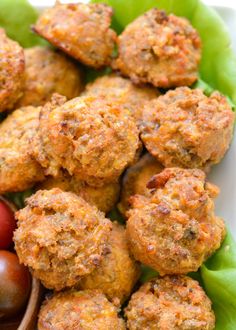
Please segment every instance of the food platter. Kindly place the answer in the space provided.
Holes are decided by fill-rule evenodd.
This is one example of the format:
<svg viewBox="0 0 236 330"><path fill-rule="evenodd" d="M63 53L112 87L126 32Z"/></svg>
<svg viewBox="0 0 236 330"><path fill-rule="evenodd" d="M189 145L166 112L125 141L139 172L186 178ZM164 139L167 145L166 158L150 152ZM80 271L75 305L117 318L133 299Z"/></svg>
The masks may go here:
<svg viewBox="0 0 236 330"><path fill-rule="evenodd" d="M209 179L220 187L221 191L219 196L216 201L216 211L218 215L224 218L230 229L235 239L236 239L236 202L235 204L236 196L236 176L235 172L236 156L236 137L235 135L230 149L221 163L213 168L209 176ZM216 1L206 0L205 3L211 5L219 14L223 19L227 25L231 36L233 48L236 52L236 10L235 5L232 1L228 1L228 3L221 1ZM40 11L49 6L51 6L56 2L53 0L43 0L32 0L28 1ZM87 3L87 0L81 1L82 2ZM65 3L70 1L64 1ZM72 2L78 2L77 0Z"/></svg>
<svg viewBox="0 0 236 330"><path fill-rule="evenodd" d="M35 121L29 141L33 141L32 147L26 154L32 163L29 167L38 174L28 185L13 183L13 188L5 188L2 179L2 194L14 202L17 195L12 191L20 191L21 203L15 216L18 221L11 247L17 254L20 262L31 269L33 276L33 285L25 316L19 329L31 329L35 319L41 295L41 284L36 278L49 290L39 316L38 328L43 329L45 320L53 315L55 324L62 321L56 317L65 312L63 303L68 309L68 314L76 305L81 311L90 304L110 310L112 316L109 322L117 322L117 328L121 329L135 321L136 305L132 316L132 298L146 286L146 293L159 297L158 286L165 288L166 282L172 296L181 288L191 288L184 293L189 305L195 305L194 291L201 293L200 307L206 327L214 329L216 316L216 329L231 330L236 321L232 316L235 303L236 287L232 280L236 271L235 244L230 233L236 238L236 178L234 169L236 160L236 137L232 137L236 96L233 84L236 80L236 62L230 44L227 30L219 17L210 9L199 2L195 9L193 0L187 10L170 0L166 13L160 9L139 8L140 18L133 20L137 17L135 0L130 0L130 16L123 18L122 12L126 4L115 0L105 0L115 11L103 4L89 5L62 5L43 11L54 3L32 0L32 4L37 11L42 13L34 26L35 19L29 24L38 36L27 30L29 41L35 39L35 44L46 46L47 42L65 52L64 56L75 65L75 60L82 62L71 70L75 72L77 88L68 101L61 95L51 93L45 107L46 94L37 93L45 98L42 103L25 110L25 119L30 114ZM122 193L128 191L125 180L130 170L145 156L155 157L161 162L145 183L143 192L131 192L122 207ZM145 90L147 99L140 107L138 93L134 96L136 107L134 112L130 101L121 102L122 97L117 93L119 99L96 93L98 80L107 95L106 81L125 80L135 88ZM125 254L131 266L132 279L124 285L128 292L118 295L123 289L113 292L114 285L106 289L103 280L120 274ZM108 184L116 185L114 198L105 210L93 200L86 199L86 188L98 190ZM215 8L228 26L233 47L236 51L235 21L236 12L233 8L219 6L217 2ZM54 28L66 12L68 18L75 17L72 35L66 23L62 28L61 22L55 36L47 26L48 22ZM141 23L148 27L144 32L151 44L140 49L136 59L136 48ZM9 132L17 130L17 123L24 132L24 120L21 128L22 108L10 115L5 122L16 125ZM83 51L83 33L90 30L77 21L78 16L93 26L94 16L99 17L96 21L97 27L92 35L85 33L86 47ZM138 58L142 64L150 57L156 60L140 74ZM164 47L159 51L156 35L156 30L165 37ZM125 244L116 251L116 230L120 232ZM213 199L218 195L218 187L207 182L205 171L209 181L219 186L221 192L215 203L215 216ZM70 78L59 93L66 96L66 86L72 87ZM105 66L110 66L103 77L94 80ZM217 31L225 52L217 48ZM127 31L131 31L127 44L121 40ZM113 250L121 260L108 259ZM62 187L57 183L57 179L66 180L68 185ZM82 96L77 97L83 90L83 79L86 75L86 86ZM213 29L212 42L207 32L208 26ZM59 52L53 47L42 47L53 53ZM169 55L175 54L173 62L165 62ZM125 59L134 56L129 69ZM163 62L168 64L168 70L159 70ZM24 194L29 187L29 197L25 205ZM180 18L181 9L190 21ZM27 94L24 80L21 97ZM84 316L75 315L75 322L83 320ZM198 322L199 313L188 322ZM80 144L76 150L74 142L81 137ZM134 22L133 29L125 28L129 22ZM102 164L104 150L110 151ZM222 92L225 96L213 92L215 88ZM134 293L134 288L148 281ZM223 160L221 161L232 139L232 143ZM54 184L50 187L50 179L56 179ZM45 252L49 255L48 259L42 259ZM143 155L140 140L140 136L144 146ZM70 320L63 325L70 328ZM72 190L77 179L77 190ZM17 39L26 48L31 47ZM25 151L19 151L19 160ZM31 6L32 15L38 16ZM106 46L107 55L101 53ZM53 15L48 21L48 11ZM174 15L168 15L172 7ZM25 58L29 50L23 50ZM150 322L148 312L145 321ZM155 326L159 323L158 319L153 321ZM229 314L229 320L225 315L226 309ZM214 43L215 53L210 49ZM187 63L193 63L194 70ZM128 307L124 307L129 297ZM90 246L95 252L88 251ZM91 152L87 145L92 145Z"/></svg>

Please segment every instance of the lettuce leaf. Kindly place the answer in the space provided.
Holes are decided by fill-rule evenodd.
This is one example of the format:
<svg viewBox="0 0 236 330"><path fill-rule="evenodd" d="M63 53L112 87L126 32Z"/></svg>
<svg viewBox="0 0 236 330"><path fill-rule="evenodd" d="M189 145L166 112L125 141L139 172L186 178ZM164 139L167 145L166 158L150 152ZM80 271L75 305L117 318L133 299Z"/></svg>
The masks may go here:
<svg viewBox="0 0 236 330"><path fill-rule="evenodd" d="M25 0L0 0L0 26L5 29L9 37L19 42L24 48L31 47L37 45L44 44L48 44L44 40L39 37L30 30L30 26L37 20L38 14L36 10Z"/></svg>
<svg viewBox="0 0 236 330"><path fill-rule="evenodd" d="M211 8L205 5L199 0L126 0L92 0L92 2L104 2L110 5L114 8L114 15L113 26L118 33L135 18L149 9L155 7L166 10L169 14L171 12L179 16L184 16L188 18L192 24L198 31L201 37L203 44L203 50L202 59L200 67L200 77L213 88L218 90L229 97L236 106L236 57L232 49L228 31L223 21L217 13Z"/></svg>
<svg viewBox="0 0 236 330"><path fill-rule="evenodd" d="M201 267L200 271L203 284L206 291L213 303L213 307L216 315L216 330L236 330L236 244L229 232L220 249Z"/></svg>
<svg viewBox="0 0 236 330"><path fill-rule="evenodd" d="M18 209L25 207L25 200L29 197L34 193L34 189L29 189L23 192L7 193L6 193L4 197L9 200L11 200Z"/></svg>

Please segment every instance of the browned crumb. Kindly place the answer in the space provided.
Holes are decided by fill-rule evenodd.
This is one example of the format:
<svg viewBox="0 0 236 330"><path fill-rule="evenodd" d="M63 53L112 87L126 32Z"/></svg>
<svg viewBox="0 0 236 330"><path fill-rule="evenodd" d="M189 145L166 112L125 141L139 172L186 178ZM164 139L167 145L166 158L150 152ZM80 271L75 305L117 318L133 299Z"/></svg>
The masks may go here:
<svg viewBox="0 0 236 330"><path fill-rule="evenodd" d="M0 80L0 112L7 110L11 110L14 106L17 100L21 97L22 93L23 85L23 79L25 66L24 53L23 48L16 42L8 38L4 30L0 28L0 47L1 51L0 62L0 73L1 71Z"/></svg>
<svg viewBox="0 0 236 330"><path fill-rule="evenodd" d="M198 74L198 67L201 56L201 42L197 31L191 25L187 19L170 14L166 15L165 11L154 8L140 16L128 25L118 38L118 57L114 62L113 67L120 70L122 74L128 76L136 83L150 83L157 87L167 88L179 86L190 86L197 80Z"/></svg>
<svg viewBox="0 0 236 330"><path fill-rule="evenodd" d="M96 290L87 290L83 291L66 291L61 293L55 294L49 299L44 302L39 313L38 330L112 330L125 330L125 325L124 320L118 317L118 309L113 304L109 302L103 294Z"/></svg>
<svg viewBox="0 0 236 330"><path fill-rule="evenodd" d="M215 316L211 306L211 302L203 290L198 283L198 282L186 276L166 276L162 278L156 278L146 283L132 296L128 306L125 311L127 319L127 325L129 330L181 330L213 330L215 327Z"/></svg>
<svg viewBox="0 0 236 330"><path fill-rule="evenodd" d="M59 290L76 285L81 277L90 273L101 264L107 244L108 237L111 229L111 222L105 218L103 213L98 211L96 207L90 205L80 197L70 192L64 192L57 188L50 190L41 190L37 192L27 200L27 206L16 213L16 217L18 221L18 228L14 234L15 248L21 263L23 263L30 268L34 276L42 281L45 287L52 289Z"/></svg>
<svg viewBox="0 0 236 330"><path fill-rule="evenodd" d="M55 46L61 49L69 55L80 61L84 64L95 68L99 68L109 64L110 63L113 50L116 39L116 33L110 27L112 15L113 13L112 8L104 4L85 4L81 3L73 4L62 4L58 3L53 7L45 10L40 16L33 29L37 33L49 41Z"/></svg>
<svg viewBox="0 0 236 330"><path fill-rule="evenodd" d="M134 195L131 200L133 208L128 211L127 233L131 250L135 258L145 264L153 268L162 275L169 274L185 274L192 271L196 271L209 256L219 248L225 235L225 226L223 220L217 217L214 213L214 204L213 199L217 196L219 189L215 186L206 182L206 175L200 170L190 170L175 168L167 168L159 174L153 177L147 186L152 189L152 194L148 196Z"/></svg>

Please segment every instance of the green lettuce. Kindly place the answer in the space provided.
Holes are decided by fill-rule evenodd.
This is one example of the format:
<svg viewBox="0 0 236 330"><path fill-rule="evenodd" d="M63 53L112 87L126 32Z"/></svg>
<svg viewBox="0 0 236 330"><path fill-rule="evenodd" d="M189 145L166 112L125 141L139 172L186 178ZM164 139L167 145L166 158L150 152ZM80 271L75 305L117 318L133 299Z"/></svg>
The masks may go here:
<svg viewBox="0 0 236 330"><path fill-rule="evenodd" d="M113 27L118 33L122 31L126 25L130 23L135 18L149 9L155 7L166 10L169 14L171 12L179 16L184 16L188 18L192 24L198 31L201 37L203 45L203 50L202 59L200 67L200 75L203 80L213 88L218 90L229 97L236 106L236 57L232 49L228 31L223 21L215 11L198 0L125 0L92 0L92 2L102 2L106 3L114 8L114 14Z"/></svg>
<svg viewBox="0 0 236 330"><path fill-rule="evenodd" d="M213 307L216 315L216 330L236 330L236 244L229 232L221 247L200 269L201 278L206 291L213 303Z"/></svg>
<svg viewBox="0 0 236 330"><path fill-rule="evenodd" d="M46 42L31 31L30 26L37 20L38 14L36 10L25 0L0 0L0 26L5 29L9 37L19 42L24 48L35 46L35 45L46 44Z"/></svg>
<svg viewBox="0 0 236 330"><path fill-rule="evenodd" d="M141 267L141 273L140 282L143 283L144 283L150 280L155 277L158 277L159 276L158 272L148 266L142 264Z"/></svg>
<svg viewBox="0 0 236 330"><path fill-rule="evenodd" d="M23 192L7 193L6 193L4 197L7 199L11 200L18 209L24 208L25 206L25 202L27 198L31 196L34 192L34 190L33 189L29 189Z"/></svg>

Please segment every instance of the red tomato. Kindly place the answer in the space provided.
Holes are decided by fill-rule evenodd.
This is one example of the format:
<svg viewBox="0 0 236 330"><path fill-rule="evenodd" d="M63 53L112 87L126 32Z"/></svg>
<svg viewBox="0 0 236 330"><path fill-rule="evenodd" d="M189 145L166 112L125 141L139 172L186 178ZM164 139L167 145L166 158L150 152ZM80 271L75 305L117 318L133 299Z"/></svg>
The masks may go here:
<svg viewBox="0 0 236 330"><path fill-rule="evenodd" d="M0 249L8 249L12 242L13 232L14 231L16 227L16 223L13 211L10 208L6 203L1 200L0 201Z"/></svg>
<svg viewBox="0 0 236 330"><path fill-rule="evenodd" d="M20 264L17 255L13 253L6 251L1 250L0 253L0 319L4 319L10 316L14 315L22 309L25 305L27 301L29 295L31 284L31 278L28 269L24 266Z"/></svg>

